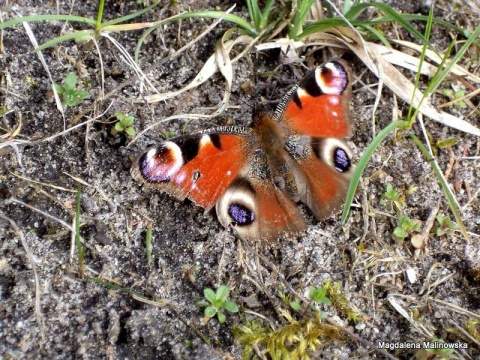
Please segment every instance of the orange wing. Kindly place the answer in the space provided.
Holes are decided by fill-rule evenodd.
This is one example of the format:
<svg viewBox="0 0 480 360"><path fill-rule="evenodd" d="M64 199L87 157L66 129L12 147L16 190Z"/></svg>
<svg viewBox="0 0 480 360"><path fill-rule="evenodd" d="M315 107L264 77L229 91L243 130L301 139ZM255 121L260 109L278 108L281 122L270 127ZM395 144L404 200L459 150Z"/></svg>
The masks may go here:
<svg viewBox="0 0 480 360"><path fill-rule="evenodd" d="M288 135L307 135L315 137L330 137L341 138L350 136L350 127L349 104L351 97L351 88L348 65L344 61L338 60L323 65L310 72L300 83L287 94L279 105L275 114L275 119L279 121Z"/></svg>
<svg viewBox="0 0 480 360"><path fill-rule="evenodd" d="M255 144L255 137L248 128L239 127L234 128L228 127L219 127L193 135L176 138L149 149L134 162L131 171L133 177L149 186L155 187L181 200L188 198L198 205L208 210L212 208L241 170L247 165Z"/></svg>

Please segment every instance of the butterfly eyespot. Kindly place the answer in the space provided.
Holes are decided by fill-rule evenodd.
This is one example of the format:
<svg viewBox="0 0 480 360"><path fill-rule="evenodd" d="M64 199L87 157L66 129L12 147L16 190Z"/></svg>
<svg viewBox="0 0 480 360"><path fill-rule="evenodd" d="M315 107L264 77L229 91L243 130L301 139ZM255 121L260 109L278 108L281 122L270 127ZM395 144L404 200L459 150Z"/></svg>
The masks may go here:
<svg viewBox="0 0 480 360"><path fill-rule="evenodd" d="M170 181L177 171L182 167L184 163L181 149L174 143L169 141L164 143L157 148L152 148L142 155L139 160L139 170L142 177L149 183L161 183Z"/></svg>
<svg viewBox="0 0 480 360"><path fill-rule="evenodd" d="M319 68L317 80L319 88L321 89L323 94L338 95L342 94L347 86L349 81L347 72L343 66L338 62L329 62Z"/></svg>
<svg viewBox="0 0 480 360"><path fill-rule="evenodd" d="M321 160L327 163L330 167L334 168L337 172L346 174L351 172L352 166L351 160L352 156L351 150L345 142L339 139L331 138L327 138L323 139L316 139L316 141L312 143L312 148L316 156Z"/></svg>
<svg viewBox="0 0 480 360"><path fill-rule="evenodd" d="M351 165L351 162L349 157L347 153L344 149L337 147L334 151L333 156L333 160L335 169L340 172L343 173L348 171Z"/></svg>
<svg viewBox="0 0 480 360"><path fill-rule="evenodd" d="M252 224L255 220L255 216L254 212L249 209L245 206L241 204L235 203L229 205L228 212L229 215L236 224L236 225L240 226L244 226Z"/></svg>

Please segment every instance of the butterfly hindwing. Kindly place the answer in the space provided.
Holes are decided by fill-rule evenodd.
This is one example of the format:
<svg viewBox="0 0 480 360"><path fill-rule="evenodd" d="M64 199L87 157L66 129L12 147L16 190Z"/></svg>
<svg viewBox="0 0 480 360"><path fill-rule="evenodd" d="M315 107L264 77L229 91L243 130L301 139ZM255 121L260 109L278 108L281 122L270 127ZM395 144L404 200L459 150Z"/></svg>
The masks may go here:
<svg viewBox="0 0 480 360"><path fill-rule="evenodd" d="M250 164L249 168L245 169L227 190L216 205L216 211L220 222L226 227L233 225L239 235L244 239L268 241L274 240L286 234L297 234L305 230L306 224L295 202L291 200L287 193L274 182L264 154L260 152L255 155Z"/></svg>
<svg viewBox="0 0 480 360"><path fill-rule="evenodd" d="M351 161L352 155L351 151L346 143L340 139L332 138L320 138L302 137L303 144L299 146L300 138L290 138L287 142L287 149L293 160L289 162L296 180L298 194L301 201L309 207L317 219L322 219L327 217L339 209L345 200L346 194L351 177L354 168Z"/></svg>

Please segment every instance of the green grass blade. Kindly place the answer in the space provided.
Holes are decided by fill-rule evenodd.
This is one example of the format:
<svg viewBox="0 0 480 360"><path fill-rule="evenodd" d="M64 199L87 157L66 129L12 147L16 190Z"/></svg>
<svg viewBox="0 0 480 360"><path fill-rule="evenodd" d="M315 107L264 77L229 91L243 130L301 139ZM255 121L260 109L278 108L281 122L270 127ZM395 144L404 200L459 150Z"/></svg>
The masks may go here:
<svg viewBox="0 0 480 360"><path fill-rule="evenodd" d="M445 78L450 74L451 70L456 64L465 54L469 48L480 35L480 24L472 34L468 37L466 41L453 58L453 59L449 61L447 65L445 66L447 59L449 55L456 43L456 40L452 41L446 51L441 63L440 63L436 72L433 76L427 87L421 100L434 93L442 83ZM417 108L411 116L410 120L411 122L415 119L419 109Z"/></svg>
<svg viewBox="0 0 480 360"><path fill-rule="evenodd" d="M96 26L97 31L100 27L102 23L103 15L104 10L105 0L99 0L98 3L99 4L97 13Z"/></svg>
<svg viewBox="0 0 480 360"><path fill-rule="evenodd" d="M152 224L150 224L147 226L146 237L146 248L147 262L149 265L152 261Z"/></svg>
<svg viewBox="0 0 480 360"><path fill-rule="evenodd" d="M302 33L296 35L296 39L299 40L315 33L320 32L333 27L342 26L348 26L346 22L342 19L338 18L327 18L322 20L309 23L304 26Z"/></svg>
<svg viewBox="0 0 480 360"><path fill-rule="evenodd" d="M86 276L86 280L91 281L111 289L122 292L129 295L134 295L141 298L149 300L147 299L149 298L145 295L136 291L126 288L123 287L115 283L96 277L94 277ZM161 299L156 301L161 302Z"/></svg>
<svg viewBox="0 0 480 360"><path fill-rule="evenodd" d="M425 42L422 47L422 51L420 55L420 59L417 72L415 78L415 85L412 94L410 104L414 104L415 94L419 84L421 72L420 70L422 67L425 60L427 48L427 44ZM430 9L427 23L425 31L425 35L426 39L430 39L430 35L432 26L433 16L433 5ZM420 104L414 112L414 116L412 116L413 106L410 106L408 111L407 120L409 121L410 127L413 123L415 118L419 108L420 108ZM427 92L425 92L422 97L421 101L422 103L427 95ZM439 69L442 67L440 65Z"/></svg>
<svg viewBox="0 0 480 360"><path fill-rule="evenodd" d="M250 18L257 32L258 31L260 30L261 19L262 15L261 11L258 5L258 1L254 0L247 0L247 6Z"/></svg>
<svg viewBox="0 0 480 360"><path fill-rule="evenodd" d="M81 31L76 31L72 33L63 35L55 38L44 43L36 48L34 51L35 52L43 51L45 49L66 41L73 40L77 41L85 39L91 36L94 36L95 31L93 30L79 30Z"/></svg>
<svg viewBox="0 0 480 360"><path fill-rule="evenodd" d="M436 18L433 18L433 23L454 31L463 37L468 38L468 34L465 30L454 25L444 20ZM407 21L418 21L427 22L429 17L425 15L407 14L401 14L402 18ZM377 23L383 23L392 21L392 19L388 17L380 17L371 20L372 22Z"/></svg>
<svg viewBox="0 0 480 360"><path fill-rule="evenodd" d="M99 27L99 29L103 28L107 26L113 25L125 22L142 15L148 12L159 4L160 3L159 1L154 3L143 9L128 15L118 18L102 23Z"/></svg>
<svg viewBox="0 0 480 360"><path fill-rule="evenodd" d="M348 190L345 204L341 219L344 223L348 216L350 211L350 207L353 202L354 197L362 174L368 164L371 157L376 149L385 138L389 134L396 128L404 128L409 124L405 121L396 121L391 123L380 132L366 149L359 161L353 174Z"/></svg>
<svg viewBox="0 0 480 360"><path fill-rule="evenodd" d="M52 20L56 20L76 22L86 23L95 26L96 20L79 16L69 15L34 15L30 16L26 16L16 18L0 23L0 30L2 30L15 25L25 22L47 21Z"/></svg>
<svg viewBox="0 0 480 360"><path fill-rule="evenodd" d="M355 6L350 9L345 15L346 18L351 21L357 19L360 14L366 9L370 7L374 7L386 15L386 17L391 19L399 24L418 39L425 43L428 43L424 36L409 23L403 16L403 15L396 12L393 8L386 4L382 3L375 2L373 3L362 3Z"/></svg>
<svg viewBox="0 0 480 360"><path fill-rule="evenodd" d="M389 42L382 32L379 31L373 27L369 25L365 26L360 26L362 27L377 38L381 42L386 46L386 47L391 48L391 46Z"/></svg>
<svg viewBox="0 0 480 360"><path fill-rule="evenodd" d="M264 29L268 24L268 23L273 6L273 5L275 1L273 0L268 0L265 5L264 9L261 15L260 26L259 30L257 27L257 31L260 31Z"/></svg>
<svg viewBox="0 0 480 360"><path fill-rule="evenodd" d="M470 35L467 40L457 52L453 58L445 67L439 65L439 73L434 76L426 89L425 94L431 94L436 91L445 78L449 75L452 69L457 63L465 54L471 45L477 40L480 35L480 24ZM452 42L452 48L455 43L456 42Z"/></svg>
<svg viewBox="0 0 480 360"><path fill-rule="evenodd" d="M419 139L413 133L408 136L413 140L420 150L424 156L428 161L436 175L442 187L444 193L446 197L450 208L453 214L460 229L462 234L469 243L470 241L466 228L461 217L460 210L457 205L457 203L451 190L440 168L427 149Z"/></svg>
<svg viewBox="0 0 480 360"><path fill-rule="evenodd" d="M164 20L158 22L150 28L144 31L138 40L135 52L135 60L137 63L141 48L146 37L153 31L160 26L167 23L184 19L193 18L205 18L220 19L223 15L223 20L233 23L247 31L247 33L253 36L256 34L256 30L252 28L251 24L247 22L239 16L230 14L225 14L224 12L208 11L201 11L197 12L192 12L179 14Z"/></svg>
<svg viewBox="0 0 480 360"><path fill-rule="evenodd" d="M301 34L305 25L305 20L309 10L315 1L316 0L304 0L299 2L299 6L295 14L292 24L291 28L289 30L290 37L293 39L297 39L299 34Z"/></svg>

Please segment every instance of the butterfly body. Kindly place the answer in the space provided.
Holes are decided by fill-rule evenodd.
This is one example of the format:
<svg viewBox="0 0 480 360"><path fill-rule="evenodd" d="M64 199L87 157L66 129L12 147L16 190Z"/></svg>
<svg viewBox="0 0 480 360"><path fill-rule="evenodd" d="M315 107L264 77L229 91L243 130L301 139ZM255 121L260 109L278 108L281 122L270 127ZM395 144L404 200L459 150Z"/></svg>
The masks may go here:
<svg viewBox="0 0 480 360"><path fill-rule="evenodd" d="M298 200L307 205L318 220L326 217L338 209L344 199L352 169L350 148L340 139L350 135L350 124L348 108L351 89L347 65L342 60L324 64L308 74L299 85L290 90L278 107L273 118L263 113L255 117L250 127L223 126L172 139L149 149L134 161L131 172L134 178L148 185L153 186L181 200L188 198L208 211L215 206L219 221L225 226L233 225L242 238L256 240L272 240L286 234L296 234L306 229L306 223L297 205Z"/></svg>

